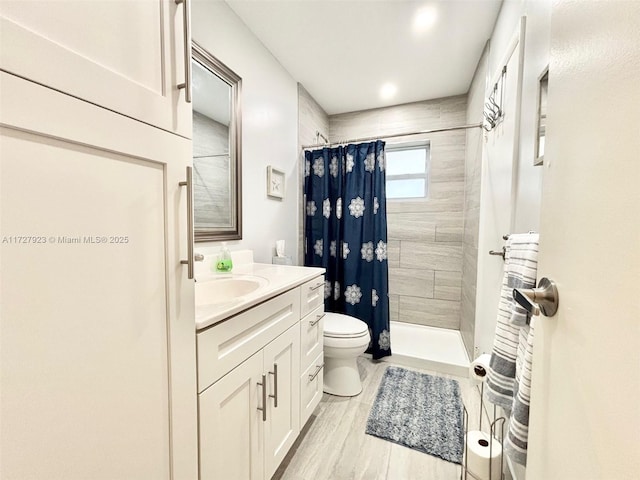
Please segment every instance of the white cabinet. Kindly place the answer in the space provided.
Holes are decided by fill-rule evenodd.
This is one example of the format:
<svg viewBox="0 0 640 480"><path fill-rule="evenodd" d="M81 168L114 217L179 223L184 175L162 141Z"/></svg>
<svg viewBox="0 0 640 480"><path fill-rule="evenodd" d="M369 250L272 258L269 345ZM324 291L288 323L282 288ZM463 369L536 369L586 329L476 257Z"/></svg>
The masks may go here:
<svg viewBox="0 0 640 480"><path fill-rule="evenodd" d="M295 441L301 429L322 396L322 327L323 305L317 306L301 320L301 304L307 296L306 283L197 333L198 377L200 437L199 451L201 480L233 479L238 480L262 480L271 478ZM308 285L324 284L321 276ZM305 382L301 392L301 378Z"/></svg>
<svg viewBox="0 0 640 480"><path fill-rule="evenodd" d="M300 350L300 326L298 323L267 345L264 349L264 369L267 373L267 393L265 435L265 478L271 478L298 436L301 427L299 413L300 404L299 399L300 394L299 387L300 364L299 360Z"/></svg>
<svg viewBox="0 0 640 480"><path fill-rule="evenodd" d="M301 337L300 360L301 370L300 385L300 424L304 425L322 398L323 392L323 344L324 304L323 302L301 320L300 333ZM301 294L304 298L309 289L305 289L305 285L313 286L323 281L321 276L301 287Z"/></svg>
<svg viewBox="0 0 640 480"><path fill-rule="evenodd" d="M193 282L188 280L180 259L186 255L186 196L178 182L183 180L191 149L191 141L0 71L0 263L2 334L0 338L0 375L2 379L0 479L191 479L197 476L197 418L194 327Z"/></svg>
<svg viewBox="0 0 640 480"><path fill-rule="evenodd" d="M224 376L200 394L200 479L235 479L260 480L271 477L296 439L300 430L298 405L299 391L298 383L299 371L299 323L296 324Z"/></svg>
<svg viewBox="0 0 640 480"><path fill-rule="evenodd" d="M0 452L0 479L192 479L197 477L197 412L193 285L180 261L187 256L186 190L179 186L191 161L191 108L175 85L184 81L183 8L170 0L116 1L6 1L0 1L0 303L1 307L0 366L2 385Z"/></svg>
<svg viewBox="0 0 640 480"><path fill-rule="evenodd" d="M264 425L262 413L258 408L262 408L262 387L263 363L263 352L259 351L253 355L199 395L199 409L200 439L199 443L200 471L200 479L233 479L262 480L264 476Z"/></svg>
<svg viewBox="0 0 640 480"><path fill-rule="evenodd" d="M185 70L190 64L190 58L184 58L184 7L172 0L104 1L71 0L59 1L29 1L3 0L0 4L0 68L5 71L151 125L191 138L191 106L185 102L185 91L177 89L177 85L185 81Z"/></svg>

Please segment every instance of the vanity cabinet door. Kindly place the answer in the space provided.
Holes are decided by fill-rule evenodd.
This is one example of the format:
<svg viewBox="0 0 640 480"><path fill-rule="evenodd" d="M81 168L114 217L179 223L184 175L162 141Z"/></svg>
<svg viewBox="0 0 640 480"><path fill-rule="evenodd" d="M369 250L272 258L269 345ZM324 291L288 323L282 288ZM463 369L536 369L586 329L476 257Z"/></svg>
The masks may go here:
<svg viewBox="0 0 640 480"><path fill-rule="evenodd" d="M186 194L180 186L190 155L190 141L0 71L0 285L2 332L0 339L0 373L3 399L0 403L0 478L85 480L142 479L166 480L194 478L197 474L197 417L194 330L193 281L189 281L179 259L186 254Z"/></svg>
<svg viewBox="0 0 640 480"><path fill-rule="evenodd" d="M82 0L44 1L2 0L0 4L0 66L2 70L157 127L191 138L191 106L185 102L185 90L176 87L185 81L185 60L190 66L190 58L184 58L184 7L170 0L114 1L90 1Z"/></svg>
<svg viewBox="0 0 640 480"><path fill-rule="evenodd" d="M199 395L199 409L200 439L199 449L200 465L200 480L220 480L224 479L243 480L263 480L264 476L263 451L264 428L263 413L257 408L263 408L262 400L263 396L261 386L263 370L263 352L259 351L241 364ZM267 405L272 401L267 396Z"/></svg>
<svg viewBox="0 0 640 480"><path fill-rule="evenodd" d="M318 355L304 371L301 376L300 381L300 419L301 429L305 425L311 415L322 399L323 393L323 371L324 361L323 352L320 352Z"/></svg>
<svg viewBox="0 0 640 480"><path fill-rule="evenodd" d="M268 395L267 421L265 425L265 478L270 478L284 458L298 436L300 429L299 417L300 335L300 324L296 324L270 343L264 349L264 370L267 375ZM275 373L277 365L277 376Z"/></svg>

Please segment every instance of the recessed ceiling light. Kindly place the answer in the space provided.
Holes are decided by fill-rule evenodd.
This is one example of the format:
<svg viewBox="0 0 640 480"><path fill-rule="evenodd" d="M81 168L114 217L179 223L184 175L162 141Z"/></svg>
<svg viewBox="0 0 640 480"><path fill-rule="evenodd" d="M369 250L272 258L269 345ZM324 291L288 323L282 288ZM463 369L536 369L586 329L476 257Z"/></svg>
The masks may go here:
<svg viewBox="0 0 640 480"><path fill-rule="evenodd" d="M422 8L417 11L414 18L413 27L415 33L421 33L427 30L432 27L435 23L437 19L437 12L436 7L432 5L427 6Z"/></svg>
<svg viewBox="0 0 640 480"><path fill-rule="evenodd" d="M381 98L386 100L391 98L395 95L397 91L397 87L393 84L391 83L387 83L382 86L380 90L380 94Z"/></svg>

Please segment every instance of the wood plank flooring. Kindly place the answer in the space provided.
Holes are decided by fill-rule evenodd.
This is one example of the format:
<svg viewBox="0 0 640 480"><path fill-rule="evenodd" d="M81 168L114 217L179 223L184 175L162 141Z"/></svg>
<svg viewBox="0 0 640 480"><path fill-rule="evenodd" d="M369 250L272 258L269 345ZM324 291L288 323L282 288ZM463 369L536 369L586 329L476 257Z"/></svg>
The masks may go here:
<svg viewBox="0 0 640 480"><path fill-rule="evenodd" d="M338 397L326 394L280 467L271 480L455 480L460 478L460 466L400 445L365 434L366 423L382 377L386 368L394 362L376 362L360 356L358 363L363 384L363 391L359 396L348 398ZM471 386L468 379L410 367L404 367L409 369L459 380L463 401L469 413L471 429L477 429L480 406L479 389Z"/></svg>

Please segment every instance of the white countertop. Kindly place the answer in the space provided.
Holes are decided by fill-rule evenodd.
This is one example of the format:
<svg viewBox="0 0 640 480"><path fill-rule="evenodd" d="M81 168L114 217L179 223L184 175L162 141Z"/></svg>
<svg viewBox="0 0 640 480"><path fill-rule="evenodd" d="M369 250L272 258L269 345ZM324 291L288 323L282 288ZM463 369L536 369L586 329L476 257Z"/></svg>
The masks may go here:
<svg viewBox="0 0 640 480"><path fill-rule="evenodd" d="M196 330L202 330L243 311L304 283L324 273L325 268L290 266L254 263L235 266L232 273L220 273L210 272L197 275L196 289L199 283L204 283L210 280L225 278L240 278L244 276L259 277L266 280L267 284L250 293L227 302L210 305L196 306L195 313Z"/></svg>

